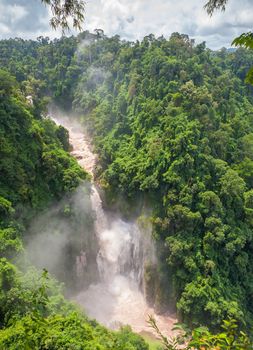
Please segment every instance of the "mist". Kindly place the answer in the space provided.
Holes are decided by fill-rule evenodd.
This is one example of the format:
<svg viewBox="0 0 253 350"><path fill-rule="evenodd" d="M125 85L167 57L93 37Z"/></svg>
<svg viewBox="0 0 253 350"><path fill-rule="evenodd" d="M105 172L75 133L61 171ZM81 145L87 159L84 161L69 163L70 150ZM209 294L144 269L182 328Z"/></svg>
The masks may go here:
<svg viewBox="0 0 253 350"><path fill-rule="evenodd" d="M46 269L59 280L65 283L67 290L69 294L74 294L81 288L85 288L85 285L90 283L98 278L98 272L96 262L97 249L98 249L96 237L94 234L94 220L95 214L92 209L91 205L90 196L91 189L89 183L84 183L79 186L75 192L47 210L35 218L30 225L28 234L26 238L26 252L28 260L39 269ZM83 266L80 267L79 261L83 261Z"/></svg>
<svg viewBox="0 0 253 350"><path fill-rule="evenodd" d="M71 153L77 160L80 166L90 174L92 180L84 197L79 188L72 199L71 218L75 217L74 226L61 217L57 216L54 208L36 220L31 229L39 234L28 246L30 258L36 266L46 268L67 284L71 299L76 301L87 314L108 327L117 328L121 325L128 324L137 332L150 331L147 321L150 314L155 315L160 328L167 330L168 317L157 315L154 306L154 296L156 285L155 276L157 263L155 247L152 237L152 226L149 217L149 212L142 202L137 200L132 209L130 217L123 216L117 206L122 209L125 205L123 197L111 210L105 210L99 187L94 181L94 174L98 159L93 150L90 137L78 117L73 113L67 114L53 105L49 111L51 119L68 130L69 134L69 141L72 147ZM84 88L88 86L89 91L97 90L98 86L102 87L109 75L104 69L91 65L79 79L79 90L83 92ZM78 58L81 59L82 50L87 48L88 43L84 41L77 52ZM85 221L91 222L88 229ZM81 223L79 223L80 218L84 218ZM165 321L167 326L162 327Z"/></svg>
<svg viewBox="0 0 253 350"><path fill-rule="evenodd" d="M142 203L137 201L129 218L124 217L116 207L107 211L104 207L100 189L94 181L94 172L97 162L97 156L93 153L90 138L82 125L75 116L64 116L64 112L54 110L53 119L56 123L64 126L69 131L69 139L72 146L72 154L83 168L90 173L92 179L89 197L91 207L94 217L92 236L97 245L82 248L76 260L76 276L81 286L76 293L72 293L71 299L76 301L86 313L108 327L117 328L124 324L129 324L137 332L150 331L147 321L150 314L155 316L160 327L166 332L168 328L168 322L174 323L168 316L157 315L154 307L155 277L157 263L155 246L152 237L152 224L149 218L150 212ZM87 257L88 251L93 258L94 265L91 271L96 271L96 280L87 279L88 275L81 272L89 269L89 263ZM77 205L78 210L85 210L86 206ZM124 203L118 203L118 207L124 207Z"/></svg>

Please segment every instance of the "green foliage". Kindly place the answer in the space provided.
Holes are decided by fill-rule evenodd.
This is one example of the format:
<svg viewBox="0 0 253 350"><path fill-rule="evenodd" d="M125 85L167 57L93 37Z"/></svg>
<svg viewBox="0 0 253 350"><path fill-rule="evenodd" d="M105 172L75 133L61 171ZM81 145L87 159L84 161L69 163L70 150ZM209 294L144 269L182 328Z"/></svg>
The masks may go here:
<svg viewBox="0 0 253 350"><path fill-rule="evenodd" d="M234 319L230 319L227 321L223 321L222 328L223 328L223 332L216 334L210 333L208 329L204 328L200 328L193 330L191 338L189 342L189 347L199 349L222 349L227 350L252 349L252 343L244 332L240 331L236 322Z"/></svg>
<svg viewBox="0 0 253 350"><path fill-rule="evenodd" d="M247 32L249 33L243 33L238 37L234 39L232 43L233 45L243 47L247 49L252 49L253 47L253 33L251 32ZM248 70L247 75L245 81L250 84L253 84L253 67L250 67L249 72Z"/></svg>
<svg viewBox="0 0 253 350"><path fill-rule="evenodd" d="M251 300L252 288L252 218L250 192L252 188L252 118L253 112L251 88L243 83L253 57L248 51L241 49L231 53L225 50L213 52L206 48L204 43L197 45L186 35L174 33L168 41L161 37L157 39L151 35L136 43L120 42L118 37L104 38L96 42L91 40L90 45L80 46L70 65L81 73L72 86L73 105L76 110L85 114L84 121L92 134L96 150L99 155L100 166L97 170L97 176L106 190L108 203L117 203L117 199L122 197L129 201L129 209L139 196L153 208L153 219L154 235L158 241L161 269L167 272L168 300L177 305L180 316L193 326L204 323L216 328L229 316L251 325L253 312ZM83 38L89 34L84 32Z"/></svg>
<svg viewBox="0 0 253 350"><path fill-rule="evenodd" d="M0 197L0 216L2 219L7 216L10 216L13 212L14 214L14 209L12 207L12 203L8 200L1 196Z"/></svg>
<svg viewBox="0 0 253 350"><path fill-rule="evenodd" d="M19 320L12 326L0 331L0 345L3 350L35 349L70 350L68 349L79 350L132 350L148 350L148 347L141 337L132 333L130 330L123 329L117 333L110 332L96 324L94 325L77 312L71 312L65 316L60 314L52 315L46 318L42 318L38 316L30 315L25 316Z"/></svg>
<svg viewBox="0 0 253 350"><path fill-rule="evenodd" d="M74 159L64 150L68 150L68 135L62 127L58 127L52 122L45 119L35 120L28 106L22 97L17 96L16 84L14 78L9 76L7 72L1 71L2 77L1 82L2 86L7 85L6 92L0 99L0 139L1 149L0 154L1 158L0 163L1 176L0 183L0 214L3 219L11 214L16 206L20 204L30 206L34 209L44 207L47 203L54 198L59 198L63 193L74 190L82 179L86 179L87 175L78 165Z"/></svg>
<svg viewBox="0 0 253 350"><path fill-rule="evenodd" d="M237 37L232 41L232 45L246 48L247 49L252 49L253 47L253 33L251 32L246 32L248 33L243 33L238 37ZM208 14L211 15L213 14L215 10L220 9L223 11L225 11L228 0L209 0L204 7L207 11ZM246 80L245 78L246 83L253 84L253 68L252 65L247 73Z"/></svg>
<svg viewBox="0 0 253 350"><path fill-rule="evenodd" d="M252 49L253 47L253 33L251 32L247 32L249 33L244 33L242 34L238 37L234 39L233 44L237 46L242 46L248 49Z"/></svg>
<svg viewBox="0 0 253 350"><path fill-rule="evenodd" d="M14 78L7 72L3 70L0 70L0 95L2 98L7 95L7 96L12 93L16 86L17 86Z"/></svg>
<svg viewBox="0 0 253 350"><path fill-rule="evenodd" d="M0 255L1 257L5 257L12 258L19 253L22 252L22 242L19 233L16 228L12 227L7 227L9 228L0 229Z"/></svg>
<svg viewBox="0 0 253 350"><path fill-rule="evenodd" d="M58 203L59 209L54 215L61 217L62 222L71 227L73 234L69 241L69 248L74 255L77 244L80 252L80 241L78 237L82 235L82 246L87 243L87 250L93 242L86 242L83 237L85 230L92 228L91 210L76 214L72 213L74 197L70 196L83 180L89 180L89 176L67 152L70 148L67 131L62 127L58 127L51 120L41 117L42 107L40 94L45 85L31 76L22 84L24 89L21 93L15 80L8 72L0 70L0 170L1 174L0 183L0 339L0 348L4 350L37 349L116 350L148 350L148 346L141 337L132 333L130 328L124 328L118 332L109 331L95 322L90 320L73 305L63 297L60 285L45 271L40 275L34 268L30 268L27 272L21 271L12 263L23 253L22 239L25 234L27 239L33 239L26 231L31 219L38 211L47 207L54 201L59 200L65 195L64 204ZM29 105L22 94L31 92L36 86L38 95L33 95L33 106ZM66 258L68 265L61 267L67 276L72 256L68 253ZM89 187L82 193L83 199L89 195ZM23 66L17 73L25 72ZM74 287L73 277L70 282Z"/></svg>
<svg viewBox="0 0 253 350"><path fill-rule="evenodd" d="M56 195L61 195L65 192L69 192L74 190L78 185L82 179L88 178L81 167L77 164L75 160L68 155L64 150L57 148L46 147L42 154L42 161L44 181L45 179L48 184L50 189L50 192Z"/></svg>
<svg viewBox="0 0 253 350"><path fill-rule="evenodd" d="M20 90L8 97L2 96L1 112L4 128L0 135L2 167L7 175L1 177L0 190L1 201L0 214L10 219L20 203L27 203L35 208L43 207L53 198L59 198L66 192L72 191L80 180L85 177L78 166L64 151L69 148L65 131L58 128L50 121L40 117L42 97L49 95L64 107L72 107L80 114L93 137L95 149L99 156L97 178L105 189L108 204L116 204L118 199L126 198L128 205L126 211L140 200L152 209L153 234L157 241L159 260L159 271L162 271L166 299L171 304L177 305L179 316L192 327L206 324L214 330L220 327L223 319L234 318L242 325L252 326L253 315L252 291L253 265L252 245L253 213L252 197L253 156L252 143L253 125L252 121L253 111L252 88L244 82L252 61L252 54L243 48L230 52L224 49L214 52L206 48L204 43L196 45L188 36L174 33L168 41L163 37L146 36L141 42L129 43L116 36L108 39L101 31L95 35L84 31L78 36L51 41L47 38L40 38L36 41L4 40L0 42L0 66L15 75L20 85ZM32 95L35 106L28 106L20 94L28 95L29 91ZM9 245L5 250L16 251L15 245ZM65 209L66 217L72 211Z"/></svg>
<svg viewBox="0 0 253 350"><path fill-rule="evenodd" d="M94 321L88 320L76 307L65 300L57 283L50 277L46 271L40 276L33 270L29 271L26 275L20 274L5 260L1 260L0 267L1 274L0 278L2 290L0 297L0 311L5 311L5 328L0 329L0 348L4 350L35 349L50 349L54 350L59 349L71 349L128 350L148 350L148 347L142 338L135 334L133 334L129 328L124 328L118 332L109 331L99 325ZM1 302L5 301L5 305Z"/></svg>
<svg viewBox="0 0 253 350"><path fill-rule="evenodd" d="M177 324L174 328L175 331L177 331L177 335L171 338L167 338L163 335L158 327L154 318L150 316L149 321L150 326L154 329L161 340L163 345L163 350L180 350L178 349L187 350L235 350L252 349L253 344L245 333L239 330L237 322L231 318L227 321L223 321L222 326L222 332L215 334L209 331L208 327L201 327L197 328L192 331L183 324Z"/></svg>

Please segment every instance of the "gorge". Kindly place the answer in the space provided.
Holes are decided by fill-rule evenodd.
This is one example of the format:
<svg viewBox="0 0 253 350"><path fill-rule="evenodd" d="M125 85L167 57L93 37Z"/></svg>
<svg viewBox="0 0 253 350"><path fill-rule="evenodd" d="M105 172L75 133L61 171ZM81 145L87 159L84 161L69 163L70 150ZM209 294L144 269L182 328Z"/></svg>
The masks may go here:
<svg viewBox="0 0 253 350"><path fill-rule="evenodd" d="M91 284L77 295L75 299L88 315L108 327L116 329L123 325L130 325L134 331L138 333L147 332L155 332L150 327L147 322L150 315L154 316L161 331L166 335L171 335L173 325L176 319L167 315L158 315L153 308L149 306L145 299L144 273L145 265L148 261L155 264L155 253L150 232L144 232L138 224L138 220L131 222L123 221L118 214L114 215L105 212L103 206L99 191L94 181L94 170L96 163L96 155L92 151L89 138L85 132L83 126L75 119L58 114L52 118L58 125L64 126L69 132L69 140L72 147L71 154L77 159L79 164L92 176L93 180L91 196L92 207L95 213L95 231L99 249L97 256L97 264L99 275L99 281ZM77 257L77 272L86 268L85 252L80 251L80 256Z"/></svg>
<svg viewBox="0 0 253 350"><path fill-rule="evenodd" d="M119 36L98 38L85 31L76 36L52 40L41 38L37 40L12 39L0 41L0 172L0 280L2 284L0 303L0 349L19 350L27 344L34 349L40 343L40 349L48 348L48 342L52 342L52 349L69 349L70 343L78 349L87 349L86 334L91 349L129 350L131 341L135 349L148 349L137 334L130 332L128 327L115 331L121 324L130 324L137 333L151 331L146 321L149 315L154 313L162 333L169 335L174 313L188 327L196 349L201 349L202 335L195 343L196 329L203 326L209 329L205 337L217 340L226 325L225 337L234 337L244 343L249 342L240 332L251 336L253 317L252 291L253 269L253 104L252 87L244 81L252 62L252 53L246 49L212 51L204 43L196 44L185 34L173 33L170 38L149 36L134 42L121 40ZM47 117L48 106L58 106L63 112L49 112L54 121ZM151 242L151 235L156 248L156 255ZM56 336L60 344L55 347Z"/></svg>

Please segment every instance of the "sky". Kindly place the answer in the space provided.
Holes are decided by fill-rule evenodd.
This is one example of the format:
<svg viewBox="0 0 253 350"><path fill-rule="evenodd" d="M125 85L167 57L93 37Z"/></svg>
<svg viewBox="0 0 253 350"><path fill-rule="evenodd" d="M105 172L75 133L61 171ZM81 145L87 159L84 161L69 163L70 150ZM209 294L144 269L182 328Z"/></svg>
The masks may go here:
<svg viewBox="0 0 253 350"><path fill-rule="evenodd" d="M206 41L208 47L212 49L218 49L222 47L231 47L232 40L241 33L252 29L253 0L229 0L227 8L225 12L217 12L210 18L206 13L203 7L207 0L86 0L86 6L85 21L83 25L83 30L88 30L92 31L97 28L102 28L107 36L118 34L124 39L131 40L141 39L146 35L151 33L157 36L163 35L168 38L172 32L178 32L186 34L195 39L197 43ZM39 35L48 36L52 38L60 36L60 31L56 32L49 26L50 13L49 9L42 5L40 0L0 0L0 38L21 37L27 39L36 39Z"/></svg>

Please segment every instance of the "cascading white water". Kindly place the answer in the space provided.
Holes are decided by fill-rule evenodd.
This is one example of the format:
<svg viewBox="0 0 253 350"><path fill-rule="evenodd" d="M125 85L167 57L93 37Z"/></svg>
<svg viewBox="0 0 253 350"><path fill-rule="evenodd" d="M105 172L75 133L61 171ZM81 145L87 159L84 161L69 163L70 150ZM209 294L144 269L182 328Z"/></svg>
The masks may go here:
<svg viewBox="0 0 253 350"><path fill-rule="evenodd" d="M104 212L101 199L95 184L93 184L91 197L92 207L96 215L95 228L99 249L97 256L97 263L100 279L98 283L90 285L75 298L78 303L84 308L87 314L107 326L112 328L116 328L120 325L129 323L135 332L151 331L147 323L148 315L154 315L160 329L165 335L169 335L175 319L155 314L154 310L147 305L144 295L141 289L143 276L143 271L146 254L144 247L144 240L136 222L126 222L118 218L111 218ZM70 141L73 148L72 155L76 157L80 165L93 176L93 171L95 166L96 158L92 152L89 144L89 140L78 123L65 117L61 118L57 116L52 119L57 123L62 125L69 131ZM85 252L81 251L79 257L77 257L77 272L86 267Z"/></svg>

